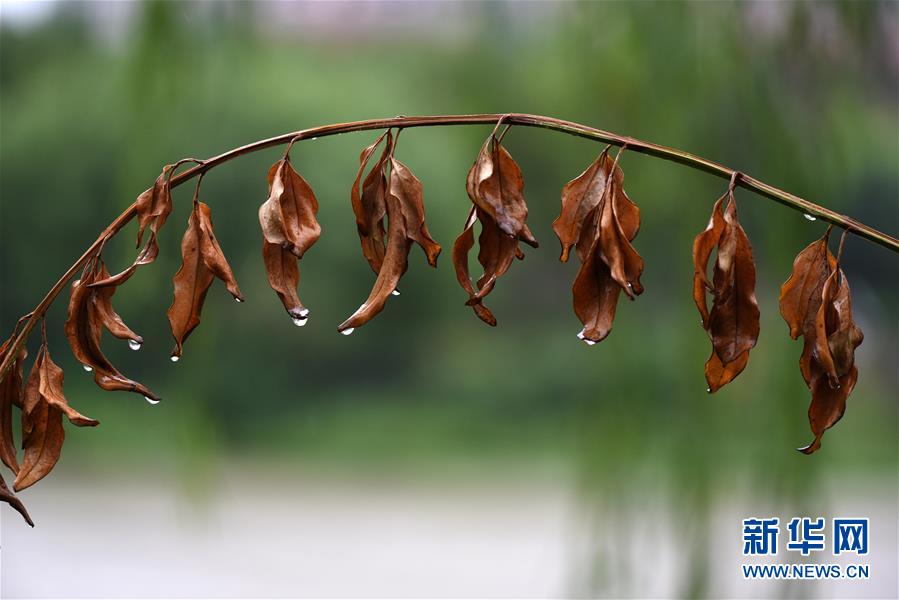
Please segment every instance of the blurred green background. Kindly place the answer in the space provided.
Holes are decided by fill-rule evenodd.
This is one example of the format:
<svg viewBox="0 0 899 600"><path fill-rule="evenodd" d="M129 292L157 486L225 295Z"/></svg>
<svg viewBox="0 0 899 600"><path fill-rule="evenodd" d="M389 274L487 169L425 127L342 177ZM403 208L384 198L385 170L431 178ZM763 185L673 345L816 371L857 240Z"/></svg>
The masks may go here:
<svg viewBox="0 0 899 600"><path fill-rule="evenodd" d="M49 315L51 353L66 372L66 393L72 405L103 423L97 430L69 430L62 459L49 478L22 496L38 505L38 530L17 535L11 511L4 509L4 595L35 595L42 588L24 580L30 554L40 555L53 537L43 522L70 522L68 489L115 489L134 484L213 508L223 481L245 481L262 498L288 494L278 486L338 476L387 491L396 480L457 490L508 477L528 485L569 488L578 557L565 559L555 595L755 596L758 590L720 569L716 553L738 561L740 519L758 514L832 517L858 495L873 503L880 556L894 571L837 595L895 596L897 497L897 302L899 255L850 237L843 260L865 341L858 351L860 378L843 420L825 436L822 451L808 458L793 450L809 442L808 393L797 369L801 343L791 341L776 301L796 253L824 231L824 225L746 191L739 192L740 215L756 254L762 333L746 372L714 397L706 394L702 368L710 348L691 300L691 244L726 182L670 163L626 152L622 159L629 196L642 208L643 225L634 245L646 260L645 293L635 303L621 302L612 336L592 349L579 342L569 294L577 264L561 264L550 224L558 210L559 190L602 150L596 143L538 129L512 128L505 143L524 171L531 226L542 247L514 265L488 299L500 325L491 330L475 318L454 278L449 252L468 211L464 177L489 126L413 129L403 135L396 154L424 182L429 230L445 249L435 273L416 248L397 296L375 320L348 338L334 330L365 298L374 279L359 249L348 196L360 152L377 134L359 133L299 143L291 156L318 196L323 236L302 262L301 298L313 314L306 328L294 327L266 282L256 208L266 198L266 169L281 155L277 148L240 158L207 174L200 197L212 207L217 234L248 302L237 306L217 281L181 362L172 365L166 316L192 185L175 190L176 209L161 236L161 256L114 297L119 314L147 340L140 353L108 338L105 352L124 373L147 384L164 398L156 407L128 394L101 393L71 357L63 333L64 297ZM893 3L175 3L3 3L0 26L0 328L7 332L110 221L154 180L163 164L185 156L207 157L254 140L315 125L398 115L516 111L555 116L698 153L896 235L899 230L899 19ZM132 262L135 225L129 226L105 251L111 271ZM647 588L645 567L672 556L660 588ZM777 595L833 595L825 584L778 587ZM657 515L671 547L641 545ZM424 580L416 595L441 595L445 582ZM301 581L264 594L305 595ZM116 511L114 498L98 496L93 511ZM272 473L273 488L253 486L260 473ZM102 520L84 530L104 531Z"/></svg>

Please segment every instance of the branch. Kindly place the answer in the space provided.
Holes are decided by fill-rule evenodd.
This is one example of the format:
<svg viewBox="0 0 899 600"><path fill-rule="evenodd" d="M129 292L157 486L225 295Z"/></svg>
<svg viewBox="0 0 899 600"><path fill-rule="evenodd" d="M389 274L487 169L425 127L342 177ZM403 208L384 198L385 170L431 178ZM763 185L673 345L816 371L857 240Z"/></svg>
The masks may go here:
<svg viewBox="0 0 899 600"><path fill-rule="evenodd" d="M448 115L409 117L401 116L390 119L368 120L321 126L258 141L225 152L172 177L171 186L176 187L213 168L243 155L295 141L367 130L476 124L494 124L501 119L508 124L544 128L617 146L627 146L628 150L674 162L730 180L735 177L737 186L753 191L788 207L845 229L850 232L899 253L899 240L867 225L707 159L676 149L608 132L577 123L550 117L529 114L511 113L504 114ZM5 378L30 332L68 282L84 265L106 240L114 236L136 216L136 204L132 204L111 223L97 239L61 277L32 312L11 345L0 367L0 382Z"/></svg>

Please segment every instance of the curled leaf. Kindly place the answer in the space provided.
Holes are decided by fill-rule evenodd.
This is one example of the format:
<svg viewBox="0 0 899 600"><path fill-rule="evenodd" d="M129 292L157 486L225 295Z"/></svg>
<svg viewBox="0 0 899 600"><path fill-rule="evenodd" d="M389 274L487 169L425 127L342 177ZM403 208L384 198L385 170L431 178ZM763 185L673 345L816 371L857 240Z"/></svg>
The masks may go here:
<svg viewBox="0 0 899 600"><path fill-rule="evenodd" d="M795 340L801 335L807 336L814 327L814 319L821 301L821 297L825 280L836 265L836 260L828 248L829 230L824 236L810 244L799 253L794 261L791 274L781 289L779 305L781 314L790 328L790 336Z"/></svg>
<svg viewBox="0 0 899 600"><path fill-rule="evenodd" d="M98 286L94 300L98 315L104 326L114 337L125 340L132 341L142 344L144 339L128 327L112 306L112 297L118 287L114 285ZM98 258L98 264L99 268L96 277L101 280L109 278L109 274L102 260Z"/></svg>
<svg viewBox="0 0 899 600"><path fill-rule="evenodd" d="M620 294L623 290L632 299L644 290L639 280L643 267L643 261L631 244L639 231L640 221L640 210L628 197L623 187L623 173L615 160L610 159L607 147L592 164L563 188L560 214L553 224L553 228L562 245L561 261L567 261L571 247L575 245L581 265L572 288L574 311L584 327L577 337L591 345L603 340L610 334Z"/></svg>
<svg viewBox="0 0 899 600"><path fill-rule="evenodd" d="M58 461L65 436L62 420L63 414L74 424L80 426L97 426L99 422L83 415L69 405L63 393L63 371L50 359L45 338L37 355L26 385L22 409L22 419L24 458L14 483L14 490L20 491L34 484L48 474Z"/></svg>
<svg viewBox="0 0 899 600"><path fill-rule="evenodd" d="M28 352L23 348L19 353L11 369L5 379L0 384L0 459L13 473L17 473L19 469L13 435L12 420L12 411L13 405L21 409L23 401L23 372L25 359ZM0 361L4 358L14 338L10 338L0 346Z"/></svg>
<svg viewBox="0 0 899 600"><path fill-rule="evenodd" d="M188 225L182 240L182 265L173 278L174 290L173 302L167 312L171 330L176 344L172 357L181 357L183 344L190 334L200 324L200 317L206 295L213 281L217 277L225 284L227 289L236 300L243 301L243 297L229 265L214 234L209 206L195 199L194 206L189 218Z"/></svg>
<svg viewBox="0 0 899 600"><path fill-rule="evenodd" d="M823 287L821 302L816 314L812 356L808 363L812 400L808 412L810 426L815 437L811 443L801 450L808 455L819 448L824 432L841 419L845 411L846 400L853 390L858 378L858 373L854 358L855 349L862 343L864 336L853 320L849 284L839 266L827 278Z"/></svg>
<svg viewBox="0 0 899 600"><path fill-rule="evenodd" d="M480 319L491 326L496 326L496 319L492 313L483 303L484 298L492 291L498 278L508 270L515 258L523 259L524 255L519 246L520 241L537 248L538 243L525 222L527 217L527 208L523 194L523 180L520 169L501 143L494 130L482 147L475 162L466 177L466 190L474 206L470 212L462 232L455 241L452 256L457 279L469 296L466 302ZM478 260L484 270L475 287L471 282L467 257L474 244L474 222L480 223Z"/></svg>
<svg viewBox="0 0 899 600"><path fill-rule="evenodd" d="M95 382L103 389L111 391L130 391L155 400L160 398L142 384L126 378L113 366L102 351L101 346L102 333L105 327L116 336L141 342L142 338L129 329L112 308L110 299L116 288L112 287L95 288L90 285L106 272L101 261L98 257L85 271L81 278L73 283L68 309L68 315L65 325L65 332L74 355L79 362L92 370Z"/></svg>
<svg viewBox="0 0 899 600"><path fill-rule="evenodd" d="M703 328L708 328L709 311L707 301L707 292L713 291L707 276L708 266L712 251L718 245L725 226L722 204L727 197L727 194L718 199L715 204L707 228L695 238L693 246L694 278L694 286L693 291L694 301L700 313Z"/></svg>
<svg viewBox="0 0 899 600"><path fill-rule="evenodd" d="M494 131L483 145L467 179L467 192L473 203L490 217L504 234L518 239L536 248L538 244L526 224L528 211L523 193L524 183L520 168L502 144Z"/></svg>
<svg viewBox="0 0 899 600"><path fill-rule="evenodd" d="M437 259L441 251L441 247L431 236L425 221L422 183L405 165L391 156L390 163L389 194L398 200L405 224L405 230L408 238L419 245L425 253L429 266L436 267Z"/></svg>
<svg viewBox="0 0 899 600"><path fill-rule="evenodd" d="M19 512L29 526L34 527L34 523L20 499L9 489L1 474L0 476L0 501L6 502L8 504L18 512Z"/></svg>
<svg viewBox="0 0 899 600"><path fill-rule="evenodd" d="M278 245L263 241L263 257L268 278L271 287L275 291L291 318L301 320L308 317L309 311L303 306L298 295L297 290L300 275L297 258L289 251Z"/></svg>
<svg viewBox="0 0 899 600"><path fill-rule="evenodd" d="M173 165L165 165L161 173L157 178L153 186L139 195L136 201L136 207L139 227L136 246L140 246L144 231L149 228L153 234L157 234L164 224L171 212L173 207L170 182Z"/></svg>
<svg viewBox="0 0 899 600"><path fill-rule="evenodd" d="M311 188L303 177L292 167L289 158L285 157L274 164L270 169L268 178L270 193L269 198L259 208L259 218L265 241L271 244L279 245L299 258L319 239L321 229L316 219L318 203Z"/></svg>
<svg viewBox="0 0 899 600"><path fill-rule="evenodd" d="M157 237L159 232L165 223L173 208L171 189L171 176L176 165L165 165L161 173L157 178L153 186L140 194L135 202L138 221L137 247L140 247L145 232L149 229L146 243L139 253L132 265L115 275L106 274L90 284L96 287L118 286L126 282L136 271L140 267L154 262L159 252Z"/></svg>
<svg viewBox="0 0 899 600"><path fill-rule="evenodd" d="M733 197L724 214L725 227L718 245L718 254L713 278L714 286L714 303L709 315L709 331L715 351L724 364L734 361L738 356L754 347L759 336L759 310L755 294L756 271L749 241L737 219L735 202Z"/></svg>
<svg viewBox="0 0 899 600"><path fill-rule="evenodd" d="M406 234L406 227L399 201L395 196L388 196L387 201L388 235L387 247L381 267L372 289L366 301L346 320L338 326L338 331L342 332L362 326L383 310L387 300L391 295L408 266L408 256L412 241Z"/></svg>
<svg viewBox="0 0 899 600"><path fill-rule="evenodd" d="M809 455L819 449L824 432L838 422L845 412L845 404L857 381L858 373L854 358L855 349L863 342L863 333L854 323L851 307L851 295L848 281L828 247L829 230L822 238L811 243L799 253L794 261L791 275L781 288L780 309L794 339L802 335L804 340L800 363L800 370L812 396L808 412L810 427L815 437L810 444L799 450Z"/></svg>
<svg viewBox="0 0 899 600"><path fill-rule="evenodd" d="M468 255L474 244L474 234L473 230L474 224L478 219L478 208L472 207L466 221L463 231L454 242L452 258L457 279L465 291L469 294L470 299L476 298L476 293L470 278L468 262ZM478 317L490 326L495 326L497 322L495 317L489 309L479 299L470 304Z"/></svg>
<svg viewBox="0 0 899 600"><path fill-rule="evenodd" d="M749 355L749 350L745 351L738 356L732 361L728 363L723 363L716 352L712 350L711 354L705 365L705 375L708 385L707 392L713 393L732 381L743 371L748 363Z"/></svg>
<svg viewBox="0 0 899 600"><path fill-rule="evenodd" d="M705 366L705 373L709 392L713 393L731 381L744 370L748 362L749 352L758 340L760 315L755 293L756 271L750 243L738 220L732 184L727 193L716 201L707 228L695 238L693 248L694 275L693 296L705 328L712 342L713 351ZM707 275L708 263L715 248L717 252L711 284ZM712 309L708 309L706 292L711 292L713 299ZM722 206L728 200L727 208Z"/></svg>
<svg viewBox="0 0 899 600"><path fill-rule="evenodd" d="M307 319L308 311L301 303L296 290L299 280L299 268L297 262L320 237L321 229L316 219L318 203L310 186L292 167L289 158L285 156L271 167L268 176L270 197L260 206L259 217L263 233L263 256L270 285L278 295L289 315L296 320Z"/></svg>
<svg viewBox="0 0 899 600"><path fill-rule="evenodd" d="M600 203L605 195L606 183L609 178L609 166L608 149L607 149L577 177L566 184L562 190L560 215L553 221L552 227L560 241L562 246L560 261L567 262L570 250L580 240L582 229L590 223L589 215Z"/></svg>
<svg viewBox="0 0 899 600"><path fill-rule="evenodd" d="M375 274L379 274L386 250L386 230L384 226L384 218L386 214L386 198L388 191L388 180L385 172L393 147L393 134L388 130L371 145L365 148L360 155L360 165L351 192L351 202L355 217L363 254ZM372 155L380 144L386 138L385 146L380 157L367 176L362 180L365 169Z"/></svg>
<svg viewBox="0 0 899 600"><path fill-rule="evenodd" d="M360 157L360 167L351 192L351 198L364 255L377 277L368 298L350 317L338 326L338 331L345 332L364 325L382 310L408 266L408 255L413 242L419 244L425 252L429 264L434 268L441 248L430 236L425 220L422 185L407 166L394 158L395 139L389 131L363 151ZM359 183L369 158L383 139L387 141L381 156L367 177L363 181L360 193Z"/></svg>

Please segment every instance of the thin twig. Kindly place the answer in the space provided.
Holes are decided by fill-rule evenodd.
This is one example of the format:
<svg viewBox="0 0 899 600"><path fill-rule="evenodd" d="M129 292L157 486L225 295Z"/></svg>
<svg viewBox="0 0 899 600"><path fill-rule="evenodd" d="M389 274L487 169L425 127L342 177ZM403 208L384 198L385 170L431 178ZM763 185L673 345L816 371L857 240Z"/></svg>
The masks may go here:
<svg viewBox="0 0 899 600"><path fill-rule="evenodd" d="M626 146L629 151L645 154L694 168L734 182L739 187L753 191L788 207L829 223L899 253L899 239L831 210L794 195L747 175L704 158L676 149L608 132L570 121L538 115L515 113L499 114L447 115L410 117L400 116L390 119L368 120L321 126L289 133L255 142L224 152L172 177L170 186L175 187L224 163L244 155L295 141L361 131L382 129L479 124L504 124L544 128L617 146ZM0 366L0 382L12 368L15 357L35 325L75 273L93 256L105 241L118 233L136 214L136 203L133 203L112 222L83 254L61 277L36 307L12 343Z"/></svg>

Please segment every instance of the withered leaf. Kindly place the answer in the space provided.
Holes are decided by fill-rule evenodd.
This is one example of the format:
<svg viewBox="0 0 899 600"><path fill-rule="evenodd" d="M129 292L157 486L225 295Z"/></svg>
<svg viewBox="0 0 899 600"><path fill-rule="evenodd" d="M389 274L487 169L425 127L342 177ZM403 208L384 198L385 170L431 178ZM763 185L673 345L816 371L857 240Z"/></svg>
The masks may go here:
<svg viewBox="0 0 899 600"><path fill-rule="evenodd" d="M735 202L732 198L724 214L725 227L718 245L718 252L713 279L715 298L709 317L709 329L715 351L724 364L734 361L738 356L754 347L759 336L759 310L755 294L756 271L749 241L737 219Z"/></svg>
<svg viewBox="0 0 899 600"><path fill-rule="evenodd" d="M68 309L68 315L65 325L65 332L74 355L79 362L92 370L95 382L103 389L110 391L127 391L137 393L154 400L159 400L158 396L141 384L125 377L111 363L101 350L101 339L104 328L108 329L115 335L141 342L141 338L126 326L112 308L110 300L115 287L94 288L90 285L106 272L98 256L86 269L81 279L73 283Z"/></svg>
<svg viewBox="0 0 899 600"><path fill-rule="evenodd" d="M11 369L4 380L0 384L0 459L13 473L17 473L19 469L17 458L12 425L12 406L22 408L23 382L23 372L25 359L28 352L22 347ZM0 346L0 361L4 358L13 340L14 335Z"/></svg>
<svg viewBox="0 0 899 600"><path fill-rule="evenodd" d="M468 263L468 255L474 244L474 223L478 220L477 207L472 207L466 221L463 231L454 242L452 254L452 258L457 279L470 298L474 298L476 293L470 278ZM495 317L489 309L479 300L470 304L478 317L490 326L495 326L497 322Z"/></svg>
<svg viewBox="0 0 899 600"><path fill-rule="evenodd" d="M410 240L418 244L424 251L429 265L436 268L437 258L441 251L441 247L431 236L425 221L422 184L418 178L401 162L391 157L389 194L398 200L405 224L406 234Z"/></svg>
<svg viewBox="0 0 899 600"><path fill-rule="evenodd" d="M791 275L782 286L780 296L780 312L790 329L790 336L795 340L801 335L807 336L814 327L814 320L820 305L824 282L836 266L836 260L828 248L829 230L823 237L811 243L799 253L794 261Z"/></svg>
<svg viewBox="0 0 899 600"><path fill-rule="evenodd" d="M388 191L388 179L385 173L393 148L393 136L389 129L371 145L365 148L360 155L360 165L351 192L351 202L355 217L363 253L374 273L379 274L386 250L386 230L384 226L384 218L386 214L386 198ZM386 143L380 157L367 176L362 180L365 169L373 153L385 138Z"/></svg>
<svg viewBox="0 0 899 600"><path fill-rule="evenodd" d="M172 210L173 206L170 186L171 172L173 165L165 165L161 173L157 178L153 186L139 195L136 201L136 207L139 227L136 246L140 246L144 231L149 227L153 234L157 234L164 224Z"/></svg>
<svg viewBox="0 0 899 600"><path fill-rule="evenodd" d="M798 254L794 261L791 275L781 288L780 309L794 339L802 335L804 340L800 363L800 370L812 396L808 412L810 427L815 437L810 444L799 450L809 455L819 449L824 432L838 422L844 413L846 401L857 381L858 373L854 358L855 349L863 342L863 334L853 321L851 306L851 295L848 281L828 247L829 230L823 237L810 244Z"/></svg>
<svg viewBox="0 0 899 600"><path fill-rule="evenodd" d="M709 392L713 393L731 381L744 370L748 362L749 352L758 340L760 315L755 293L756 272L750 243L738 220L732 183L725 195L716 201L707 228L695 238L693 248L694 276L693 294L695 303L700 313L703 326L709 334L714 349L705 366L705 373ZM717 252L711 284L707 275L708 263L715 248ZM713 301L711 310L707 308L706 292L712 293ZM726 209L723 202L728 202Z"/></svg>
<svg viewBox="0 0 899 600"><path fill-rule="evenodd" d="M574 311L584 328L577 336L591 345L605 339L611 331L613 324L621 289L617 282L612 278L608 267L601 259L596 251L590 251L582 264L575 279L572 289Z"/></svg>
<svg viewBox="0 0 899 600"><path fill-rule="evenodd" d="M149 230L146 243L139 253L132 265L115 275L111 276L107 273L104 277L99 277L91 284L95 287L104 287L117 286L126 282L136 271L140 267L154 262L158 255L159 250L157 236L172 211L173 206L170 183L172 171L177 165L165 165L161 173L157 178L153 186L140 194L135 202L138 221L137 247L140 247L145 231Z"/></svg>
<svg viewBox="0 0 899 600"><path fill-rule="evenodd" d="M695 303L700 313L702 327L708 329L709 312L707 301L707 292L714 292L707 276L708 265L711 253L718 244L725 227L722 205L727 198L726 194L716 201L707 228L695 238L693 246L694 278L693 294Z"/></svg>
<svg viewBox="0 0 899 600"><path fill-rule="evenodd" d="M498 278L508 270L515 258L523 259L524 255L519 246L520 241L537 248L537 242L526 223L527 208L523 194L523 179L519 167L502 145L496 134L499 124L492 134L487 138L466 178L466 190L473 205L462 232L455 241L452 256L457 280L470 297L466 302L480 319L492 327L497 324L493 314L483 303L484 298L492 291ZM475 287L471 282L468 261L468 255L474 244L474 222L480 223L478 260L484 270Z"/></svg>
<svg viewBox="0 0 899 600"><path fill-rule="evenodd" d="M270 169L268 177L270 196L259 208L259 219L266 242L281 246L299 258L318 240L322 229L316 219L318 202L311 188L304 178L292 167L289 158L285 157L274 164Z"/></svg>
<svg viewBox="0 0 899 600"><path fill-rule="evenodd" d="M523 193L524 183L520 168L502 144L495 131L486 139L467 178L467 192L472 202L491 218L504 234L517 238L535 248L539 245L526 224L528 211Z"/></svg>
<svg viewBox="0 0 899 600"><path fill-rule="evenodd" d="M300 276L297 258L292 253L281 246L263 241L263 257L270 286L275 291L291 318L302 321L308 318L309 311L304 307L299 298L297 291Z"/></svg>
<svg viewBox="0 0 899 600"><path fill-rule="evenodd" d="M742 353L729 363L724 364L713 349L710 356L705 365L705 375L708 385L708 392L713 393L732 381L743 371L748 363L749 355L748 349Z"/></svg>
<svg viewBox="0 0 899 600"><path fill-rule="evenodd" d="M20 499L9 489L1 473L0 476L0 500L7 503L18 512L19 512L29 526L34 527L34 523Z"/></svg>
<svg viewBox="0 0 899 600"><path fill-rule="evenodd" d="M394 158L395 140L389 130L360 154L360 166L350 194L364 256L378 276L366 301L346 320L338 326L338 331L346 333L365 324L382 310L408 266L408 255L413 242L419 244L425 252L429 264L434 268L441 248L430 236L425 220L422 185L407 166ZM381 141L387 139L381 156L369 174L362 180L363 173L369 159ZM361 193L358 186L361 179L362 183Z"/></svg>
<svg viewBox="0 0 899 600"><path fill-rule="evenodd" d="M407 236L405 222L399 200L392 195L387 197L388 236L386 252L379 272L373 287L366 301L346 320L338 326L338 331L345 332L356 328L368 322L382 310L408 266L408 255L413 240Z"/></svg>
<svg viewBox="0 0 899 600"><path fill-rule="evenodd" d="M598 158L587 167L582 174L570 181L563 187L561 201L562 207L559 215L553 222L552 227L560 241L562 246L560 261L567 262L570 250L580 240L582 229L589 224L589 215L601 202L605 193L607 181L609 177L608 148Z"/></svg>
<svg viewBox="0 0 899 600"><path fill-rule="evenodd" d="M97 287L96 295L94 299L98 315L104 326L114 337L142 344L144 339L128 327L112 306L112 298L118 286L112 285L107 286ZM102 260L98 258L98 272L96 277L101 280L107 279L109 274Z"/></svg>
<svg viewBox="0 0 899 600"><path fill-rule="evenodd" d="M824 432L841 419L845 411L846 401L857 383L858 373L854 358L855 349L863 342L863 334L855 324L852 317L850 289L846 278L838 265L825 281L822 292L822 298L816 314L813 347L808 365L812 398L808 413L810 426L815 437L813 441L800 451L810 454L819 449Z"/></svg>
<svg viewBox="0 0 899 600"><path fill-rule="evenodd" d="M269 198L259 208L259 217L263 232L263 256L270 285L278 295L289 315L297 322L305 322L309 311L302 304L298 296L299 270L297 262L320 237L321 229L316 219L318 203L310 186L293 168L286 156L271 167L268 174Z"/></svg>
<svg viewBox="0 0 899 600"><path fill-rule="evenodd" d="M228 291L238 301L244 301L240 290L215 236L211 219L211 211L208 205L195 199L186 230L182 240L182 265L173 278L174 290L173 302L167 313L176 346L171 356L178 359L182 353L183 344L190 334L200 324L200 317L206 295L213 281L217 277L225 284Z"/></svg>
<svg viewBox="0 0 899 600"><path fill-rule="evenodd" d="M99 424L96 420L86 417L70 406L63 395L63 371L50 359L45 338L37 355L26 385L22 411L24 459L14 482L14 490L20 491L34 484L48 474L58 461L65 436L62 420L63 414L74 424L80 426L95 426Z"/></svg>
<svg viewBox="0 0 899 600"><path fill-rule="evenodd" d="M630 244L640 229L640 210L628 197L623 187L623 172L615 160L610 159L607 147L587 169L563 188L560 214L553 224L553 228L562 245L561 261L567 261L572 246L576 246L581 265L572 288L574 311L584 327L577 336L591 346L605 339L611 331L621 290L632 299L644 290L639 280L643 267L643 260Z"/></svg>

